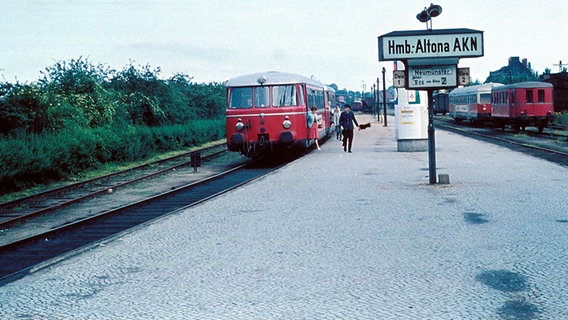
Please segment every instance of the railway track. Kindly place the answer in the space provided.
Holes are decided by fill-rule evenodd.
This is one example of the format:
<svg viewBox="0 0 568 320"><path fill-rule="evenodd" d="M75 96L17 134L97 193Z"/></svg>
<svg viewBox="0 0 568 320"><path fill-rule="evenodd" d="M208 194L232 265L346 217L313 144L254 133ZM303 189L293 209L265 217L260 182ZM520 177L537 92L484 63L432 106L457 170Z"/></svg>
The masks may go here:
<svg viewBox="0 0 568 320"><path fill-rule="evenodd" d="M189 184L137 202L90 216L63 223L56 227L42 228L19 239L0 244L0 286L23 277L28 274L53 264L64 259L68 255L87 250L94 243L100 243L126 230L159 218L171 213L197 204L254 180L275 170L284 165L288 161L281 161L278 165L259 163L246 163L200 181ZM26 222L25 229L31 229L30 224Z"/></svg>
<svg viewBox="0 0 568 320"><path fill-rule="evenodd" d="M145 164L110 174L48 190L29 196L0 204L0 230L3 230L32 218L79 203L103 194L112 192L129 185L156 177L181 168L191 166L196 157L203 161L207 161L226 152L226 145L222 143L202 149L185 153L150 163Z"/></svg>
<svg viewBox="0 0 568 320"><path fill-rule="evenodd" d="M511 149L529 154L564 166L568 166L568 136L564 133L547 132L543 134L536 132L528 131L524 134L519 134L498 130L491 128L481 128L455 124L451 121L447 120L436 119L434 127L456 133L506 147Z"/></svg>

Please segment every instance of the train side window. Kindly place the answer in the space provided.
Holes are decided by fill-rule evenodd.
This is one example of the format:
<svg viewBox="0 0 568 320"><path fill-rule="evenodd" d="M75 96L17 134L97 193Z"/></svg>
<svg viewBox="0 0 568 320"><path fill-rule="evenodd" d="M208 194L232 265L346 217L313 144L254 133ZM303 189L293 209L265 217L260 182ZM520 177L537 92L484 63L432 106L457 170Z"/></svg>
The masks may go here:
<svg viewBox="0 0 568 320"><path fill-rule="evenodd" d="M331 107L335 106L336 104L336 98L335 93L331 93L330 91L329 96L329 100L327 101L331 102Z"/></svg>
<svg viewBox="0 0 568 320"><path fill-rule="evenodd" d="M533 103L534 100L533 95L533 91L531 90L526 90L526 103Z"/></svg>
<svg viewBox="0 0 568 320"><path fill-rule="evenodd" d="M270 94L269 87L264 86L262 87L256 87L255 92L255 108L266 108L270 106L270 100L269 102Z"/></svg>
<svg viewBox="0 0 568 320"><path fill-rule="evenodd" d="M544 103L545 101L545 95L544 90L540 89L538 91L538 102L540 103Z"/></svg>
<svg viewBox="0 0 568 320"><path fill-rule="evenodd" d="M319 109L323 109L325 108L324 95L324 91L319 89L320 88L316 89L308 88L308 105L311 106L315 106Z"/></svg>
<svg viewBox="0 0 568 320"><path fill-rule="evenodd" d="M252 108L252 87L246 87L242 88L231 88L230 101L229 108L238 109L245 109Z"/></svg>
<svg viewBox="0 0 568 320"><path fill-rule="evenodd" d="M318 109L324 109L325 107L325 103L324 92L319 90L318 89L316 98L317 104Z"/></svg>
<svg viewBox="0 0 568 320"><path fill-rule="evenodd" d="M296 96L297 97L296 91L294 85L287 85L283 86L273 86L273 106L277 107L284 106L297 106Z"/></svg>
<svg viewBox="0 0 568 320"><path fill-rule="evenodd" d="M516 91L512 91L511 94L511 103L514 104L516 103Z"/></svg>

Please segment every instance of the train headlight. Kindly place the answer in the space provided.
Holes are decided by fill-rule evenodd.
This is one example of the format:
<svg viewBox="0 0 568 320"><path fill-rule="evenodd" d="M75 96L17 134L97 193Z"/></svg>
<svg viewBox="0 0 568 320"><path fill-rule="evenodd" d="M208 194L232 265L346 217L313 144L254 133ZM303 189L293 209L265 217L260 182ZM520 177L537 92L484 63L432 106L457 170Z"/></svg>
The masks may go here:
<svg viewBox="0 0 568 320"><path fill-rule="evenodd" d="M243 124L241 119L239 118L237 123L236 123L235 127L237 131L242 131L244 129L245 125Z"/></svg>
<svg viewBox="0 0 568 320"><path fill-rule="evenodd" d="M292 124L291 121L290 121L288 116L286 116L285 119L282 124L283 128L288 129L290 129Z"/></svg>

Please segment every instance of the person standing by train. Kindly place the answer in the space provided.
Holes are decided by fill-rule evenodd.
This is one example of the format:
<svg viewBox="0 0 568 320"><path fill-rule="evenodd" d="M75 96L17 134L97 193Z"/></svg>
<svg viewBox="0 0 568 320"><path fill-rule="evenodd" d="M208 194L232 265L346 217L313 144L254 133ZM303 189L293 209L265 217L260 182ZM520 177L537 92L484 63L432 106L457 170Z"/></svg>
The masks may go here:
<svg viewBox="0 0 568 320"><path fill-rule="evenodd" d="M354 115L354 114L351 110L350 105L345 104L343 113L341 113L339 122L342 130L343 138L343 144L344 152L348 151L350 154L352 149L353 135L354 127L353 122L356 126L360 126L359 125Z"/></svg>
<svg viewBox="0 0 568 320"><path fill-rule="evenodd" d="M313 106L311 108L311 113L310 111L307 115L308 138L309 139L314 139L315 144L318 150L320 150L320 148L318 140L318 124L317 111L317 107Z"/></svg>
<svg viewBox="0 0 568 320"><path fill-rule="evenodd" d="M336 139L338 140L342 140L342 136L340 123L340 119L341 111L338 105L336 107L333 113L333 120L335 125Z"/></svg>

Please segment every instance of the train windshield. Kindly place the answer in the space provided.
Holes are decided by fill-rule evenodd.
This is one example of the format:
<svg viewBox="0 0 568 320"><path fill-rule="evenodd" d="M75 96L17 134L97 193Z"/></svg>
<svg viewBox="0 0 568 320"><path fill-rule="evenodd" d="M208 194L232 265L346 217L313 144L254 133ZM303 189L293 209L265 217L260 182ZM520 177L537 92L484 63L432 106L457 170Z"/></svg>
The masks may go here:
<svg viewBox="0 0 568 320"><path fill-rule="evenodd" d="M232 88L229 99L229 108L236 109L248 109L253 107L258 108L264 108L269 107L270 100L270 92L269 87L239 87L237 88Z"/></svg>
<svg viewBox="0 0 568 320"><path fill-rule="evenodd" d="M480 94L479 104L487 104L491 103L491 94L489 93L482 93L484 94Z"/></svg>
<svg viewBox="0 0 568 320"><path fill-rule="evenodd" d="M229 108L238 109L245 109L252 108L252 98L253 92L252 87L246 87L242 88L231 88Z"/></svg>
<svg viewBox="0 0 568 320"><path fill-rule="evenodd" d="M277 107L284 106L297 106L297 97L295 87L294 85L283 85L281 86L273 86L273 106Z"/></svg>
<svg viewBox="0 0 568 320"><path fill-rule="evenodd" d="M270 106L270 94L269 87L255 87L255 107L258 108L265 108Z"/></svg>

